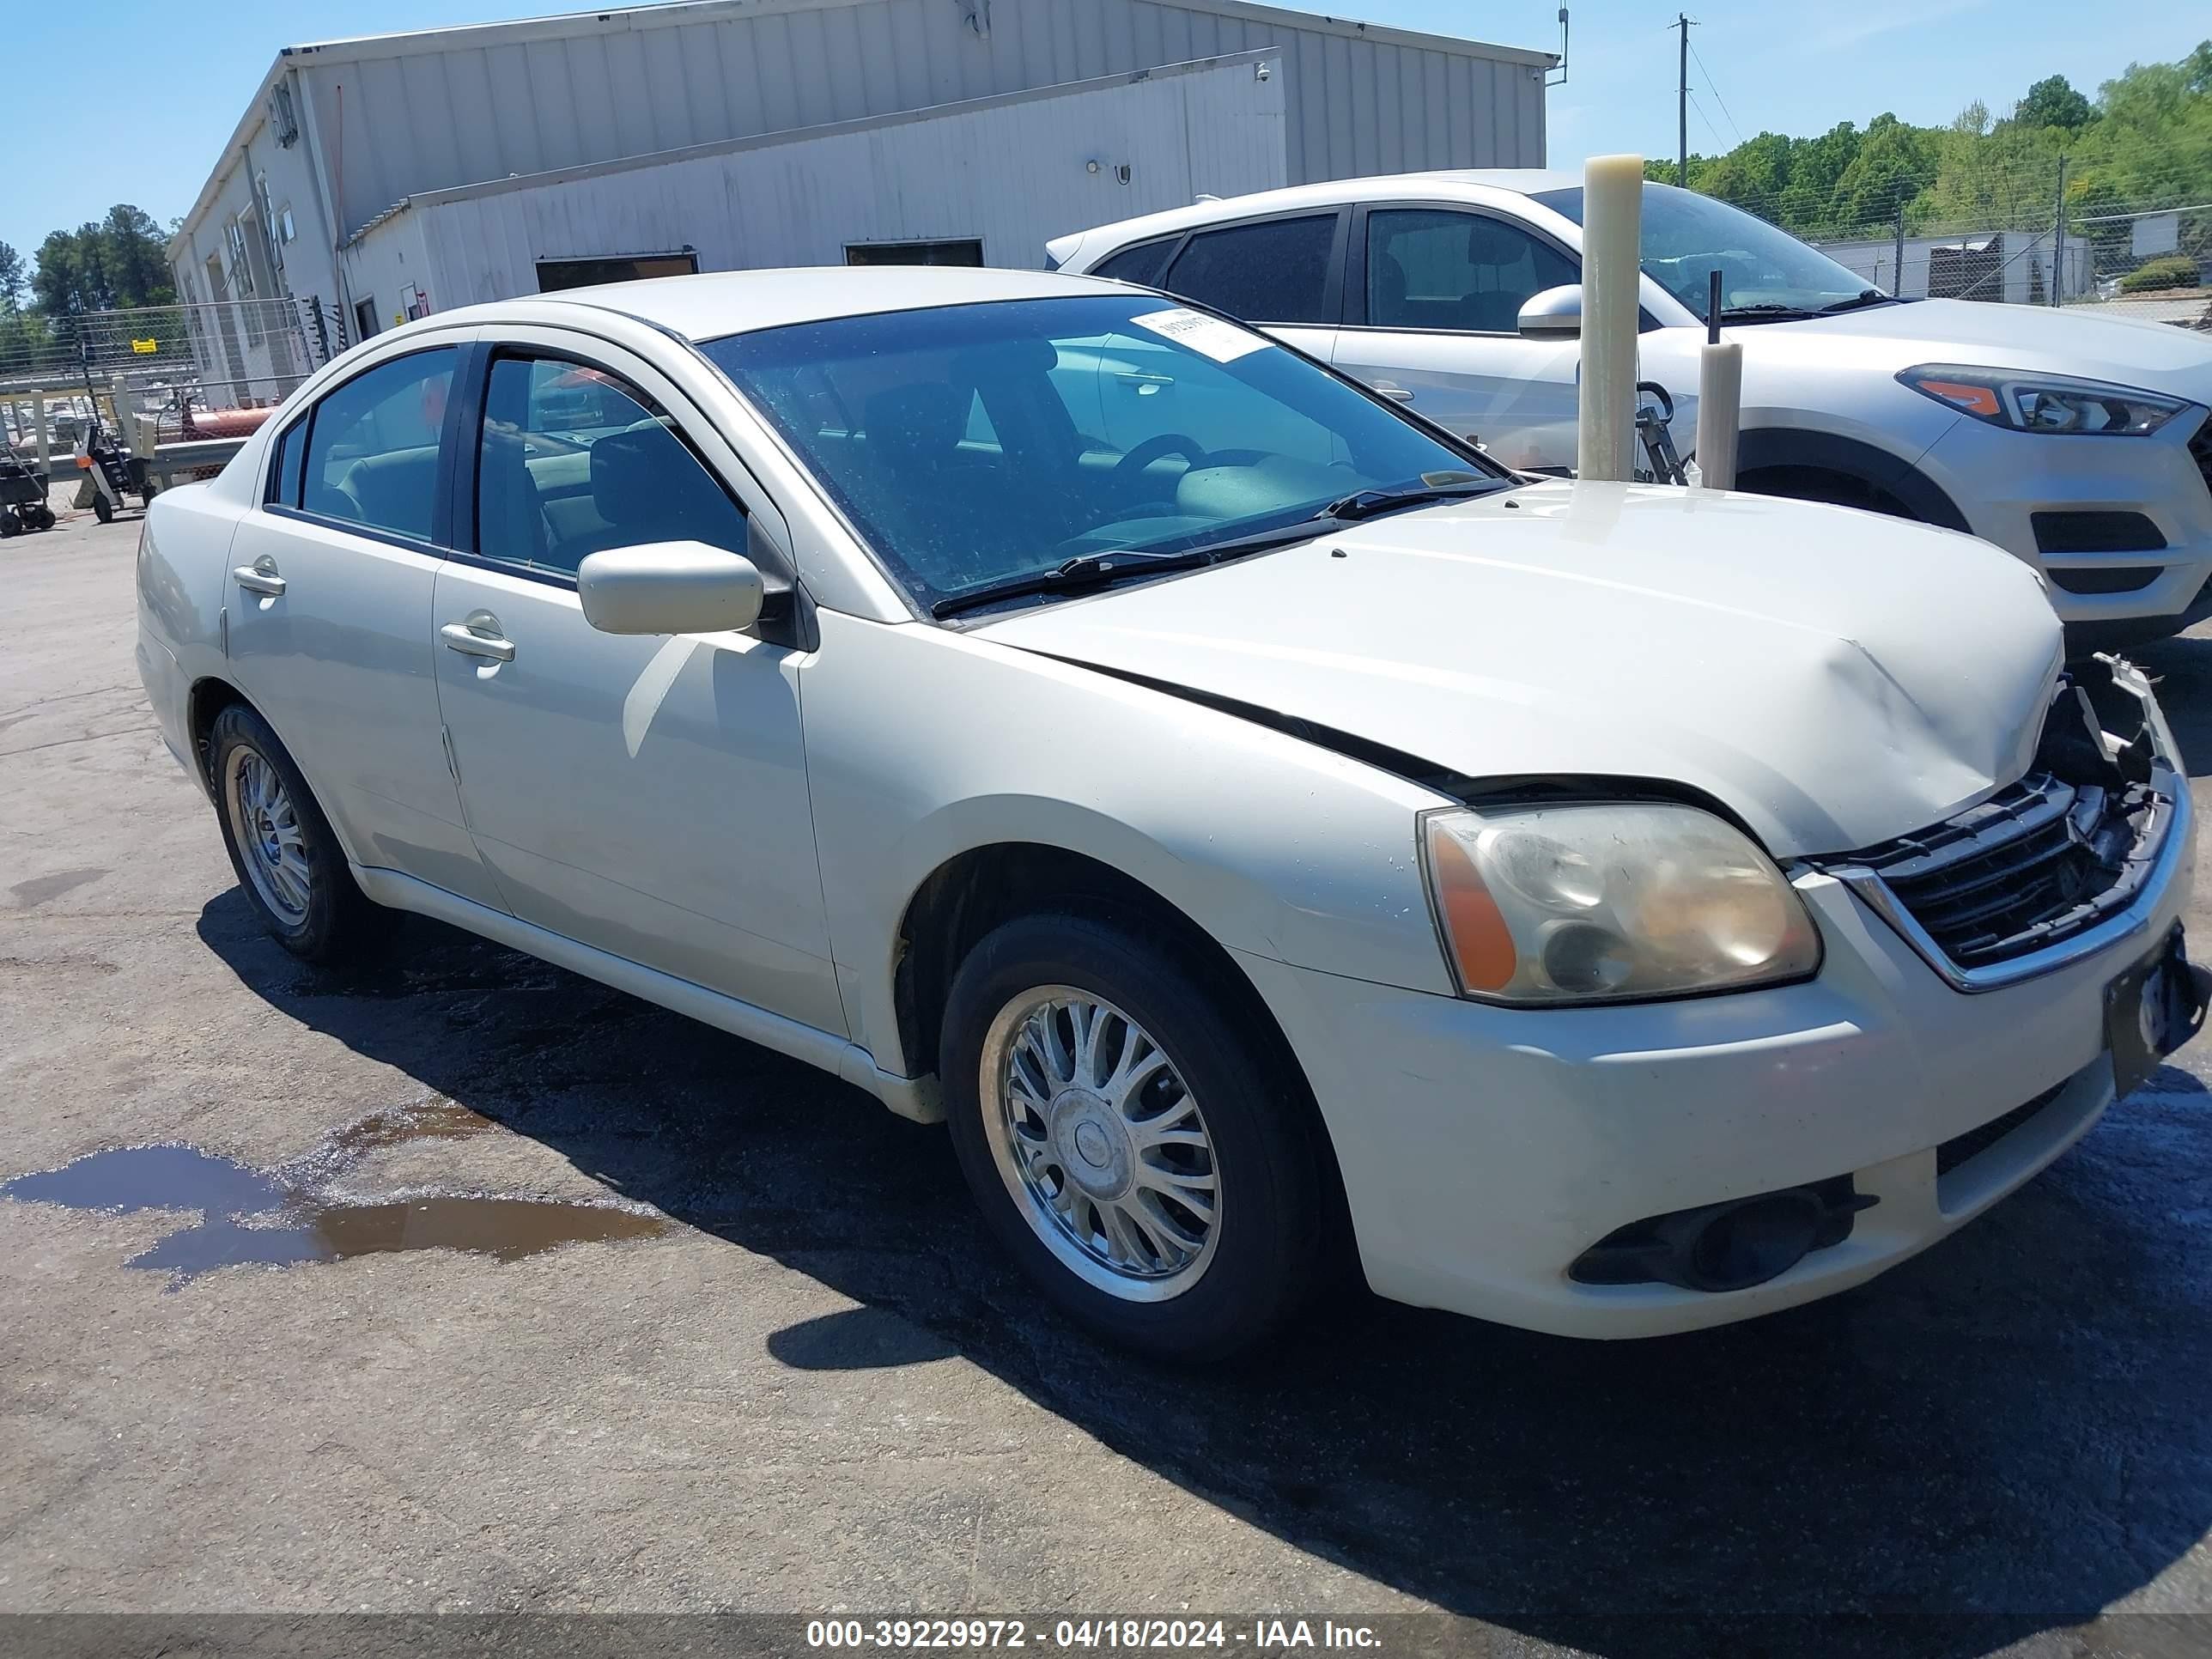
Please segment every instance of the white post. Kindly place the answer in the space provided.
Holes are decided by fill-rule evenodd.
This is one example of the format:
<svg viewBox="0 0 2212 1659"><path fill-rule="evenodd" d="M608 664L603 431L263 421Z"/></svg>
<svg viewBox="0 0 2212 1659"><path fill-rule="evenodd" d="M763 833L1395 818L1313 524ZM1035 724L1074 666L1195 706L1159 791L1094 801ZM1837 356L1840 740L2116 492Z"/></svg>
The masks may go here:
<svg viewBox="0 0 2212 1659"><path fill-rule="evenodd" d="M49 436L44 392L40 389L33 389L31 394L35 447L39 471L50 473Z"/></svg>
<svg viewBox="0 0 2212 1659"><path fill-rule="evenodd" d="M1591 158L1586 162L1583 206L1583 302L1577 469L1581 479L1627 481L1634 477L1636 363L1639 317L1640 212L1644 165L1641 156L1622 155Z"/></svg>
<svg viewBox="0 0 2212 1659"><path fill-rule="evenodd" d="M124 374L112 374L110 387L119 439L129 446L133 454L150 461L155 453L157 428L154 421L141 415Z"/></svg>
<svg viewBox="0 0 2212 1659"><path fill-rule="evenodd" d="M1742 346L1714 341L1702 346L1700 397L1698 415L1695 456L1704 488L1733 489L1736 481L1742 366Z"/></svg>

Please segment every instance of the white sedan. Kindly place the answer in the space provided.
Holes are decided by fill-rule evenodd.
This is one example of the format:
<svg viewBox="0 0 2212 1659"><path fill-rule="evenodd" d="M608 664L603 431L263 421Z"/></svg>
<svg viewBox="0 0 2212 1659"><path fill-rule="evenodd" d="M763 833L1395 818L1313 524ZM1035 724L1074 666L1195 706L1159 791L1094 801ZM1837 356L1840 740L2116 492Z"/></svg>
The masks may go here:
<svg viewBox="0 0 2212 1659"><path fill-rule="evenodd" d="M1014 272L848 270L684 277L476 307L381 335L312 377L216 481L159 496L141 543L139 667L170 746L210 796L245 893L280 942L319 962L366 949L381 906L435 916L827 1068L915 1119L945 1119L993 1230L1063 1307L1102 1332L1164 1355L1218 1357L1263 1338L1342 1260L1385 1296L1561 1334L1626 1337L1722 1323L1851 1286L1928 1245L2047 1164L2196 1026L2203 998L2179 946L2193 842L2172 742L2143 678L2112 659L2063 672L2058 623L2033 570L1969 538L1826 507L1680 489L1524 481L1306 356L1218 316L1110 282Z"/></svg>

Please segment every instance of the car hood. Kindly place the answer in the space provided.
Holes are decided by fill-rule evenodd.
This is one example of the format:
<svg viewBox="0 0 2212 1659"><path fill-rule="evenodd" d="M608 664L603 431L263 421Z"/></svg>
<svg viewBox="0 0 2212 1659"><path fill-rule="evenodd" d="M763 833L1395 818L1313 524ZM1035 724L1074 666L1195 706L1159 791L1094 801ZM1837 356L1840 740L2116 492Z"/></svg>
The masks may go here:
<svg viewBox="0 0 2212 1659"><path fill-rule="evenodd" d="M1847 352L1853 362L1893 372L1925 362L2069 374L2182 396L2201 403L2212 398L2212 336L2162 323L2069 309L1937 300L1877 307L1832 317L1729 330L1751 352L1778 346L1820 347Z"/></svg>
<svg viewBox="0 0 2212 1659"><path fill-rule="evenodd" d="M1916 830L2017 778L2027 768L2061 656L2060 627L2033 571L1973 538L1845 509L1717 492L1576 482L1398 514L1271 554L1012 615L975 630L984 639L1310 721L1473 778L1606 777L1669 781L1705 792L1735 811L1778 856L1849 850Z"/></svg>

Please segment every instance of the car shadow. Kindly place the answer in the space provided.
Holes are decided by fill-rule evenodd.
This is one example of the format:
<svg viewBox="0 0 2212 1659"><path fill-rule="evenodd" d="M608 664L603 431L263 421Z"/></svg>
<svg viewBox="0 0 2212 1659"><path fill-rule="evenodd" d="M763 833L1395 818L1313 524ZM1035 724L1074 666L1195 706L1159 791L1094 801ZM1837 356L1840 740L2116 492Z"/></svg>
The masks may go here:
<svg viewBox="0 0 2212 1659"><path fill-rule="evenodd" d="M1298 1548L1449 1610L1584 1651L1620 1655L1821 1651L1965 1656L2093 1619L2190 1551L2212 1524L2212 1437L2202 1392L2211 1351L2203 1085L2168 1067L2053 1170L1976 1224L1869 1286L1814 1307L1697 1336L1620 1344L1577 1343L1351 1297L1257 1360L1224 1372L1168 1371L1102 1348L1047 1312L983 1234L942 1132L911 1124L813 1069L452 929L410 918L386 964L343 976L307 971L264 937L235 889L205 906L200 937L266 1004L552 1150L617 1194L817 1279L860 1305L775 1333L768 1352L799 1370L892 1367L959 1353L1109 1446Z"/></svg>

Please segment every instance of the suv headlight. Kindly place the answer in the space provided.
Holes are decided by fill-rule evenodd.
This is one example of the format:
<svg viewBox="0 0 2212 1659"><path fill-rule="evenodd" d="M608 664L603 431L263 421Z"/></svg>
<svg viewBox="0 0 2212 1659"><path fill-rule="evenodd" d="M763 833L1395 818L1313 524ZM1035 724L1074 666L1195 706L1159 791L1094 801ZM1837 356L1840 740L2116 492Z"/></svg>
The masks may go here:
<svg viewBox="0 0 2212 1659"><path fill-rule="evenodd" d="M1898 380L1918 392L1989 423L2030 433L2148 436L2189 406L2186 400L2118 386L2062 375L1996 371L1936 363L1902 370Z"/></svg>
<svg viewBox="0 0 2212 1659"><path fill-rule="evenodd" d="M1424 815L1420 833L1437 925L1462 995L1505 1003L1552 1005L1644 1000L1738 988L1811 975L1820 963L1820 937L1800 898L1772 861L1745 836L1717 817L1692 807L1656 802L1440 810Z"/></svg>

